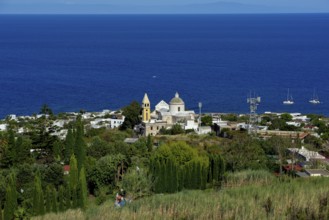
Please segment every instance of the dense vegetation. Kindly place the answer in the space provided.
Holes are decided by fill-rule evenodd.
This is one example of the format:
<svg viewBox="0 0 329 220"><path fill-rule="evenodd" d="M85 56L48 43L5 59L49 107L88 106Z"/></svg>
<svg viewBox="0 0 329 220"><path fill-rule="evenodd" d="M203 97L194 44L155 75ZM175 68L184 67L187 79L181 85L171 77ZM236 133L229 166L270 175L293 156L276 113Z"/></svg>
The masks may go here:
<svg viewBox="0 0 329 220"><path fill-rule="evenodd" d="M233 174L230 174L221 190L207 189L209 190L194 190L184 191L173 194L158 194L134 201L123 209L118 209L114 207L111 200L100 206L93 206L84 213L78 210L65 212L59 215L53 214L46 215L45 218L50 220L73 219L182 219L268 219L279 220L286 219L290 220L297 219L329 219L329 192L328 188L329 180L325 178L305 179L278 178L264 171L244 171Z"/></svg>
<svg viewBox="0 0 329 220"><path fill-rule="evenodd" d="M227 131L224 139L213 134L207 135L186 134L174 126L166 135L155 137L141 137L136 143L124 143L125 138L135 136L132 127L140 122L139 116L140 110L138 103L134 102L122 110L126 118L121 128L111 130L86 128L84 121L80 115L66 125L67 133L66 138L62 140L51 134L51 123L54 118L59 117L65 118L65 115L54 115L47 106L43 106L42 112L49 114L49 118L45 116L33 120L21 122L8 120L8 131L0 133L0 219L21 219L44 215L48 213L61 213L68 218L72 215L95 219L130 218L135 215L139 218L175 218L179 219L204 218L241 218L242 214L249 218L261 219L266 216L276 219L292 216L300 212L307 217L311 214L315 216L325 215L327 193L324 188L327 180L293 180L289 177L285 178L277 178L270 173L283 173L282 167L288 157L286 149L290 147L302 147L299 141L292 142L289 138L274 137L267 140L252 139L245 131ZM127 199L134 201L121 211L112 209L115 194L121 187L127 191ZM312 188L314 206L306 210L301 191L312 184L317 184L319 192ZM319 139L311 137L305 140L305 144L313 149L324 150ZM279 203L280 196L290 202L284 209ZM24 123L28 129L24 132L18 132L18 123ZM284 195L290 190L297 193L296 204L292 198L292 194ZM233 115L226 115L228 119L235 121L239 119ZM204 125L209 124L209 117L204 117L202 121ZM314 200L319 198L323 199L321 205ZM327 125L320 129L327 133ZM69 167L69 174L62 172ZM289 120L287 115L281 120ZM60 218L54 214L51 218ZM244 170L258 170L252 172ZM96 206L105 203L105 206Z"/></svg>

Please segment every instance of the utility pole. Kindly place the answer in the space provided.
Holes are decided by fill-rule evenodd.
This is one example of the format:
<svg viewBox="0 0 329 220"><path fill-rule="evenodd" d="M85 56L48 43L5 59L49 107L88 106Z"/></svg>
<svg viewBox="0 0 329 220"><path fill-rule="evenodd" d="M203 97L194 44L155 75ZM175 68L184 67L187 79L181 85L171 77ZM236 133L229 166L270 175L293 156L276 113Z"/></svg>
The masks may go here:
<svg viewBox="0 0 329 220"><path fill-rule="evenodd" d="M249 119L248 134L252 135L256 135L257 133L257 112L256 114L257 107L261 101L261 97L251 97L251 95L250 94L250 98L247 99L247 103L251 104L250 105L250 114Z"/></svg>

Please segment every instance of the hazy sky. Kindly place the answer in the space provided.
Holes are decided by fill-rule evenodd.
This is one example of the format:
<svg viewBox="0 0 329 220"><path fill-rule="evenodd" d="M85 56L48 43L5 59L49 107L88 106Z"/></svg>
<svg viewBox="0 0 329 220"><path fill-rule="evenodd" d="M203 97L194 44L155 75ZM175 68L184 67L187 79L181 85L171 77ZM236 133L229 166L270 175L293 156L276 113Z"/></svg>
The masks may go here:
<svg viewBox="0 0 329 220"><path fill-rule="evenodd" d="M255 12L257 13L286 12L329 12L329 0L0 0L0 13L97 13L177 13L181 12L186 13L251 13Z"/></svg>

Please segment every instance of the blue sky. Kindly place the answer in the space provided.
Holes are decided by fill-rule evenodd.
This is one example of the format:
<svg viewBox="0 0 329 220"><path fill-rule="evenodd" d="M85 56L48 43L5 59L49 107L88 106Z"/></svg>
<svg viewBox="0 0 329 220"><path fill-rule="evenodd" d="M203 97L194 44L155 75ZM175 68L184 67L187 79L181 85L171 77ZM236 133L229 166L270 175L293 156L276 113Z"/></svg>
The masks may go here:
<svg viewBox="0 0 329 220"><path fill-rule="evenodd" d="M78 13L88 13L99 14L108 13L112 14L125 13L290 13L308 13L329 12L329 0L0 0L0 13L44 13L42 14L59 13L71 14Z"/></svg>

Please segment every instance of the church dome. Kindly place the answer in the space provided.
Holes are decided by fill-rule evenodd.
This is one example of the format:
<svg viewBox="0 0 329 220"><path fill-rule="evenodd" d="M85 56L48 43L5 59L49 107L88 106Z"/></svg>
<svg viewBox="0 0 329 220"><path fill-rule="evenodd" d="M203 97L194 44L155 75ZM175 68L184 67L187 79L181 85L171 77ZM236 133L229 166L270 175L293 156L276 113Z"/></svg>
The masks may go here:
<svg viewBox="0 0 329 220"><path fill-rule="evenodd" d="M170 104L170 105L174 104L175 105L180 104L184 104L184 101L180 98L178 93L176 91L175 97L171 99Z"/></svg>

